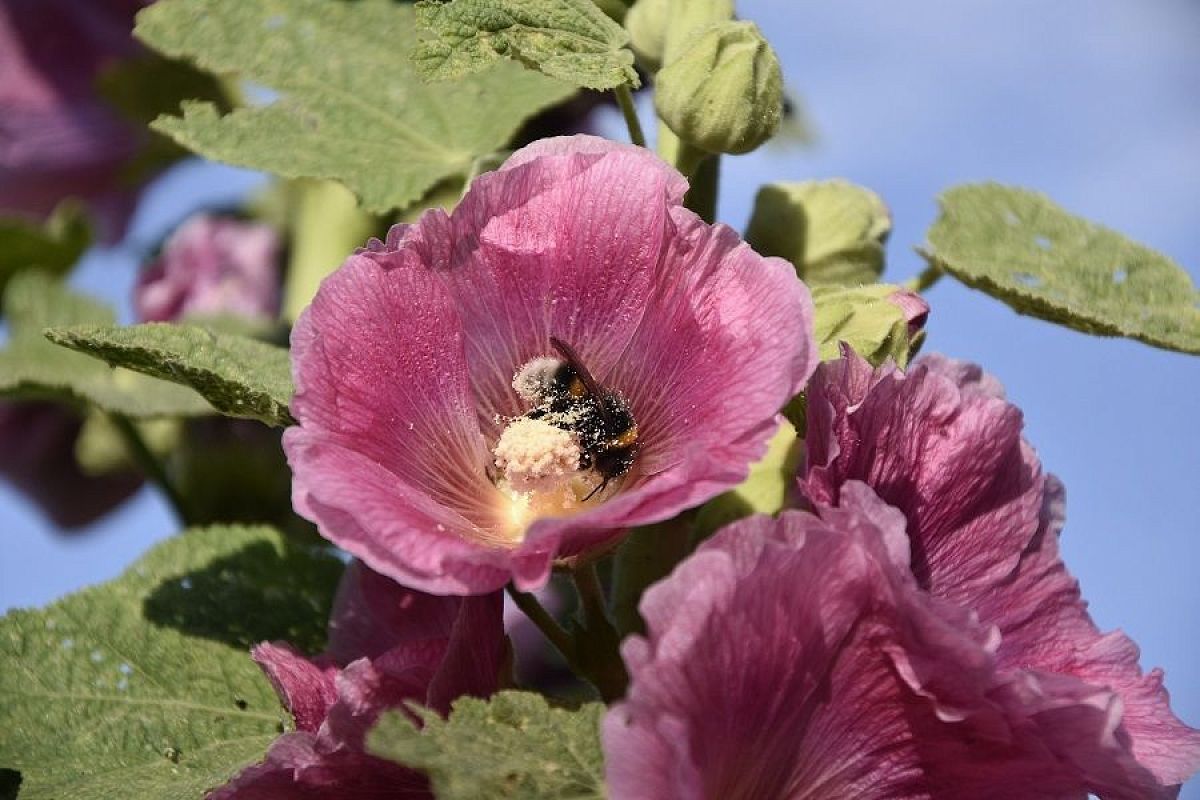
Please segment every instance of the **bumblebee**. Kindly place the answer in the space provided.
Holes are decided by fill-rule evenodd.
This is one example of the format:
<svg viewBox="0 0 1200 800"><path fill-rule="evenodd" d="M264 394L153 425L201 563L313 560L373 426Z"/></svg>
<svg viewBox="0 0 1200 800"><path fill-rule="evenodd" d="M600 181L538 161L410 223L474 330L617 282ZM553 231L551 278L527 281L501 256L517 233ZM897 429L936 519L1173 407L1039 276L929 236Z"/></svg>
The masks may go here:
<svg viewBox="0 0 1200 800"><path fill-rule="evenodd" d="M601 387L586 368L573 348L565 342L555 337L550 337L550 342L562 359L546 376L539 392L541 402L524 416L540 419L577 435L581 452L579 470L595 469L602 481L582 500L587 500L604 490L611 481L627 473L636 459L640 444L637 425L625 401L617 394Z"/></svg>

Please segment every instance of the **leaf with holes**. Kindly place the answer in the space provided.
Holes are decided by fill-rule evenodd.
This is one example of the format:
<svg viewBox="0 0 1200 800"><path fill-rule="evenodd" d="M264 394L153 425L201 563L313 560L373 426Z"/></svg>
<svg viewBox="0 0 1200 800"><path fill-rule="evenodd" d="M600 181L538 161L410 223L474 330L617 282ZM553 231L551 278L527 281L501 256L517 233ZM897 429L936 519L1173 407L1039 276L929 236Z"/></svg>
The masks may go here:
<svg viewBox="0 0 1200 800"><path fill-rule="evenodd" d="M92 404L103 410L132 417L191 416L212 414L213 408L193 390L124 370L115 370L94 359L58 346L45 339L42 331L49 326L91 323L112 325L114 315L110 309L95 301L71 291L58 281L39 271L21 273L12 280L4 298L5 314L9 321L12 335L7 347L0 352L0 396L28 399L55 399L87 405Z"/></svg>
<svg viewBox="0 0 1200 800"><path fill-rule="evenodd" d="M0 621L0 765L22 772L21 799L196 798L256 760L291 722L268 681L248 655L250 644L267 639L286 639L312 651L322 647L324 623L343 564L325 551L300 548L268 528L218 527L190 531L158 545L116 580L75 593L41 610L14 610Z"/></svg>
<svg viewBox="0 0 1200 800"><path fill-rule="evenodd" d="M1130 337L1162 348L1200 354L1200 294L1184 271L1167 257L1107 229L1070 214L1039 193L990 183L953 188L941 197L941 214L928 233L928 245L922 254L932 264L969 285L1002 300L1017 311L1092 334Z"/></svg>
<svg viewBox="0 0 1200 800"><path fill-rule="evenodd" d="M476 800L480 798L573 798L577 800L602 800L605 796L599 727L604 705L591 702L574 711L549 706L543 696L528 692L502 691L487 701L466 697L456 701L448 721L431 712L423 712L424 727L418 731L406 715L389 711L367 736L367 749L374 754L429 773L436 796L445 800Z"/></svg>
<svg viewBox="0 0 1200 800"><path fill-rule="evenodd" d="M488 67L505 58L512 58L551 77L582 87L601 90L627 85L635 88L640 85L627 32L590 0L425 0L417 4L417 20L423 36L411 55L421 74L430 79L458 78Z"/></svg>
<svg viewBox="0 0 1200 800"><path fill-rule="evenodd" d="M58 344L93 356L110 364L191 387L225 415L261 420L269 425L284 426L294 423L287 407L293 391L288 350L244 336L214 332L204 327L161 323L148 323L126 327L106 326L83 326L47 330L47 337Z"/></svg>
<svg viewBox="0 0 1200 800"><path fill-rule="evenodd" d="M381 213L408 206L442 179L467 174L476 158L505 146L527 117L570 96L572 88L512 63L498 63L485 72L454 84L427 85L417 77L408 55L416 42L414 12L409 6L378 0L345 3L317 0L161 0L139 13L136 34L149 45L171 56L190 59L203 68L219 74L233 73L278 95L273 101L223 114L211 103L184 103L182 116L161 116L153 126L204 157L293 177L336 178L356 193L367 210Z"/></svg>

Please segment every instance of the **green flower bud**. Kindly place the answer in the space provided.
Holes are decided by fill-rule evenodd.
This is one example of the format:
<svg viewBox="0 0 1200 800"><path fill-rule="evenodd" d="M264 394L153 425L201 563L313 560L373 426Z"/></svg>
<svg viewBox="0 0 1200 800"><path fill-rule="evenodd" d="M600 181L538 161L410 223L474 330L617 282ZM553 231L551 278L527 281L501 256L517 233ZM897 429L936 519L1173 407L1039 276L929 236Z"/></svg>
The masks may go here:
<svg viewBox="0 0 1200 800"><path fill-rule="evenodd" d="M630 35L632 47L641 65L651 72L657 71L663 63L673 60L675 50L697 30L713 23L732 19L734 15L734 0L637 0L626 16L624 24Z"/></svg>
<svg viewBox="0 0 1200 800"><path fill-rule="evenodd" d="M658 74L655 101L658 114L670 129L686 143L709 153L746 153L758 147L776 132L781 122L783 101L781 68L773 51L753 22L718 22L698 32Z"/></svg>
<svg viewBox="0 0 1200 800"><path fill-rule="evenodd" d="M656 71L663 61L667 31L670 18L670 8L673 0L638 0L628 11L624 23L626 29L630 35L630 43L639 63L650 71Z"/></svg>

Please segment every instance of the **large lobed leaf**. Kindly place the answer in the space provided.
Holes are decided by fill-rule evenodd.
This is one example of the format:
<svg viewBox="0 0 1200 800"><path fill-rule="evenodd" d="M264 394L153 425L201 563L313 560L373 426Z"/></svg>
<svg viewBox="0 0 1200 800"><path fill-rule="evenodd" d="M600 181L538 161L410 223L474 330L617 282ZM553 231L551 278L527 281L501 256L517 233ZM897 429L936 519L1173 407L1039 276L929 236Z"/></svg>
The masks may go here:
<svg viewBox="0 0 1200 800"><path fill-rule="evenodd" d="M212 407L191 389L122 370L114 370L90 357L71 352L48 341L42 336L44 328L85 323L111 325L115 318L111 310L95 301L71 291L48 275L37 271L21 273L11 281L4 298L5 315L9 320L12 335L7 347L0 352L0 396L56 399L94 405L106 411L131 417L190 416L212 414Z"/></svg>
<svg viewBox="0 0 1200 800"><path fill-rule="evenodd" d="M244 336L214 332L204 327L158 323L147 323L133 326L83 326L52 329L46 333L52 341L103 360L110 364L191 387L222 413L230 416L257 419L269 425L284 426L294 423L287 407L293 391L288 350Z"/></svg>
<svg viewBox="0 0 1200 800"><path fill-rule="evenodd" d="M211 103L185 103L182 117L162 116L153 126L205 157L297 178L308 177L338 179L357 194L367 210L381 213L409 205L442 179L468 173L475 158L504 146L527 117L569 96L572 88L512 63L500 63L485 72L451 85L427 85L417 77L408 55L416 42L414 12L410 7L382 0L331 2L324 0L161 0L139 14L136 33L144 42L169 55L186 58L218 74L232 73L279 96L267 105L243 108L223 115Z"/></svg>
<svg viewBox="0 0 1200 800"><path fill-rule="evenodd" d="M928 233L928 246L922 255L932 264L969 285L994 296L1020 312L1089 333L1130 337L1158 347L1200 354L1200 294L1186 273L1167 257L1107 229L1070 214L1039 193L990 183L955 187L940 196L941 214Z"/></svg>
<svg viewBox="0 0 1200 800"><path fill-rule="evenodd" d="M116 798L194 800L259 758L290 722L269 682L248 655L248 646L263 639L288 639L307 649L321 648L324 623L343 564L327 552L299 548L268 528L218 527L191 531L158 545L116 580L75 593L42 610L15 610L0 620L0 766L22 772L21 800L108 800Z"/></svg>
<svg viewBox="0 0 1200 800"><path fill-rule="evenodd" d="M431 712L423 714L424 728L418 731L408 717L396 711L385 714L367 738L369 752L427 772L439 800L469 800L509 798L572 800L600 800L605 797L599 727L604 705L591 702L574 711L550 707L543 696L528 692L502 691L487 701L466 697L455 702L448 721Z"/></svg>
<svg viewBox="0 0 1200 800"><path fill-rule="evenodd" d="M628 33L590 0L424 0L417 5L417 19L424 37L413 51L413 59L421 73L429 79L457 78L486 68L503 59L513 58L552 77L583 87L603 90L628 85L636 88L639 83Z"/></svg>

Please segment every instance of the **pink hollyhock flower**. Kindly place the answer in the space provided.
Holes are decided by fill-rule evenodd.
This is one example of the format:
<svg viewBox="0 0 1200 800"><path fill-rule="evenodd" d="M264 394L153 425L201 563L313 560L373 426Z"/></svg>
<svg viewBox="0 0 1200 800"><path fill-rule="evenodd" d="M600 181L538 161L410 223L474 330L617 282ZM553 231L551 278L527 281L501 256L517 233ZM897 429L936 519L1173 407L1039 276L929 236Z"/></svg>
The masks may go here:
<svg viewBox="0 0 1200 800"><path fill-rule="evenodd" d="M143 51L131 36L135 12L147 3L134 0L10 0L0 7L0 210L43 218L65 197L86 199L100 219L109 239L120 238L136 198L123 173L147 141L147 132L121 118L98 94L96 83L102 71L120 60L139 56Z"/></svg>
<svg viewBox="0 0 1200 800"><path fill-rule="evenodd" d="M332 540L395 580L434 593L485 593L513 580L522 590L543 586L553 563L615 544L624 529L673 516L738 483L765 449L778 409L799 390L815 365L809 294L785 260L761 258L724 225L708 225L681 205L685 180L646 150L584 135L539 141L517 152L498 171L480 176L451 215L432 209L416 224L395 226L384 243L374 241L328 278L292 332L293 369L297 390L291 409L300 424L285 433L296 509ZM566 365L564 349L571 348L595 381L585 381Z"/></svg>
<svg viewBox="0 0 1200 800"><path fill-rule="evenodd" d="M200 213L190 218L168 237L159 256L140 273L134 292L134 304L140 318L147 321L173 321L187 316L228 314L253 318L273 318L278 314L280 299L280 235L271 225Z"/></svg>
<svg viewBox="0 0 1200 800"><path fill-rule="evenodd" d="M142 483L142 477L135 472L124 471L102 476L92 476L82 472L75 456L75 446L83 422L76 414L62 406L47 402L0 402L0 476L10 482L59 528L74 529L89 524L118 506L135 493Z"/></svg>
<svg viewBox="0 0 1200 800"><path fill-rule="evenodd" d="M354 561L340 584L329 629L329 645L326 653L310 660L283 643L263 643L252 651L296 721L296 730L275 740L263 762L245 769L224 787L209 795L211 800L331 800L432 798L426 778L420 773L365 753L364 738L383 711L414 703L447 715L452 700L464 695L487 697L496 690L508 649L502 626L502 601L499 593L471 598L435 597L408 590Z"/></svg>
<svg viewBox="0 0 1200 800"><path fill-rule="evenodd" d="M816 505L839 504L847 481L863 481L906 516L912 552L912 571L919 585L931 595L973 610L983 624L995 626L1001 636L995 659L1002 669L1075 680L1116 695L1109 735L1095 738L1095 761L1078 767L1094 779L1090 790L1106 796L1167 796L1171 793L1128 794L1148 770L1163 788L1180 784L1200 768L1200 732L1185 726L1170 710L1160 670L1141 673L1136 645L1119 631L1102 635L1088 614L1078 586L1061 561L1057 545L1064 509L1062 484L1044 473L1031 447L1021 438L1022 416L1005 398L998 382L975 366L932 355L918 360L906 376L890 365L876 370L847 349L842 359L822 365L808 388L807 462L801 478L801 491ZM1103 759L1107 778L1090 772Z"/></svg>
<svg viewBox="0 0 1200 800"><path fill-rule="evenodd" d="M621 649L632 678L627 697L608 711L602 730L608 784L612 800L805 798L811 800L854 798L1007 798L1023 800L1081 798L1087 793L1071 755L1091 744L1080 739L1098 731L1111 735L1114 701L1110 693L1075 680L1008 672L998 663L995 633L967 611L923 592L910 573L903 515L884 504L861 482L844 485L845 508L821 508L821 516L787 510L777 519L759 515L725 527L644 596L641 605L649 636L628 638ZM1154 784L1148 774L1139 791Z"/></svg>

